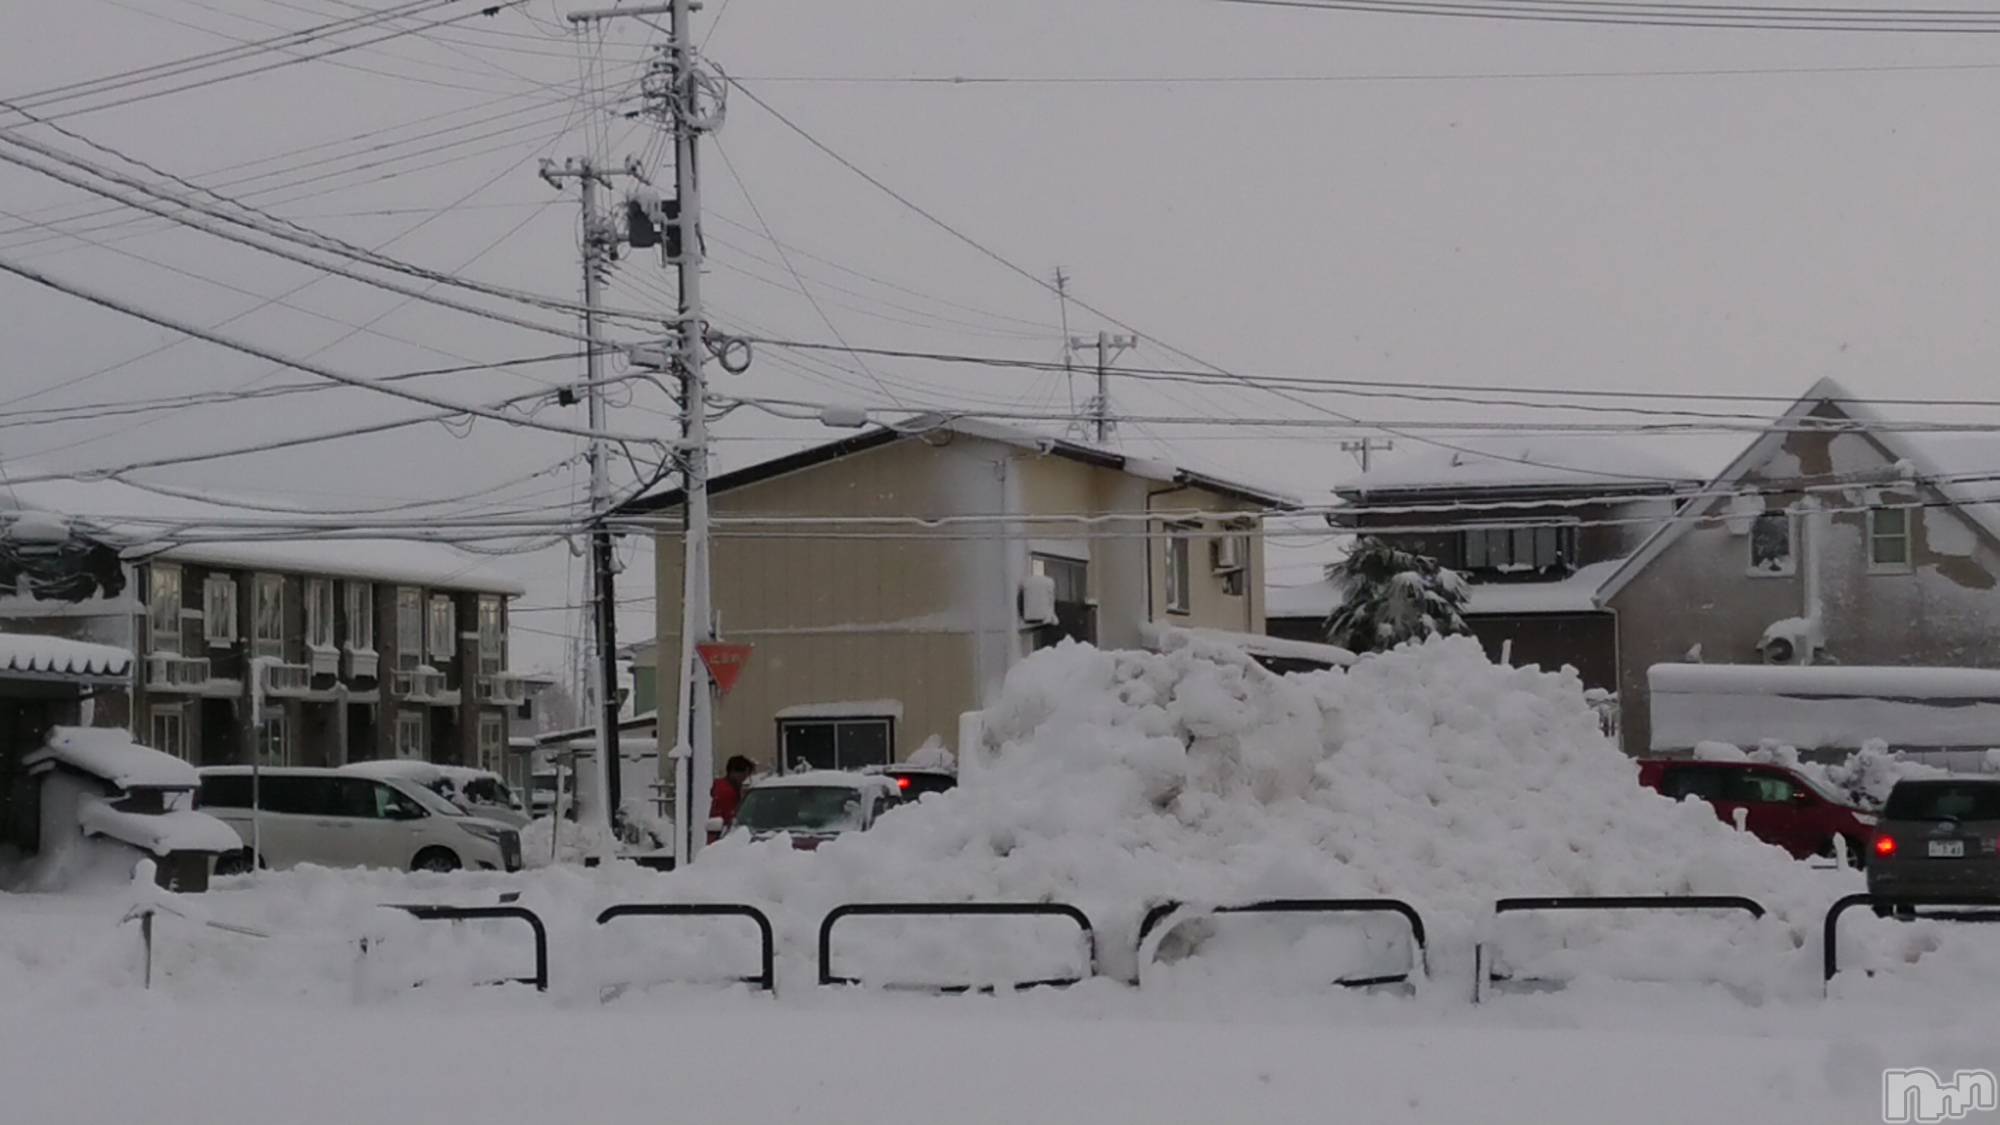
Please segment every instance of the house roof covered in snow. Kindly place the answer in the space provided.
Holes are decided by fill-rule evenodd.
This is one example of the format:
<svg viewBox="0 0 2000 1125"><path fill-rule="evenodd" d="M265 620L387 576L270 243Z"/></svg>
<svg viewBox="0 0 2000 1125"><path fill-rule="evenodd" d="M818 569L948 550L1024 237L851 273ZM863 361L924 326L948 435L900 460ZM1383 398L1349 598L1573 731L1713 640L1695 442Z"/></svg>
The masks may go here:
<svg viewBox="0 0 2000 1125"><path fill-rule="evenodd" d="M1297 508L1298 498L1259 486L1169 465L1094 445L991 422L934 415L919 415L890 426L884 426L768 460L713 477L708 484L713 495L807 469L898 442L940 432L960 434L1098 466L1165 483L1194 487L1268 507ZM630 513L655 512L682 504L682 490L674 489L635 498L623 508Z"/></svg>
<svg viewBox="0 0 2000 1125"><path fill-rule="evenodd" d="M230 496L196 499L113 480L49 480L12 485L0 493L0 513L12 511L14 521L34 521L39 535L48 515L62 516L119 545L127 556L149 556L197 564L368 579L517 596L524 592L520 584L488 567L481 559L444 543L417 540L307 537L292 539L252 537L229 539L217 527L273 519L273 503ZM353 524L352 518L305 516L292 525L324 523L331 532ZM201 526L199 542L174 541L171 533L192 524Z"/></svg>
<svg viewBox="0 0 2000 1125"><path fill-rule="evenodd" d="M1660 492L1700 483L1702 472L1628 440L1591 436L1557 435L1454 439L1449 446L1434 445L1383 454L1379 463L1336 484L1336 491L1344 496L1412 491L1540 491L1586 489L1596 492Z"/></svg>
<svg viewBox="0 0 2000 1125"><path fill-rule="evenodd" d="M52 677L122 679L127 675L132 657L125 649L61 638L15 633L0 633L0 677Z"/></svg>
<svg viewBox="0 0 2000 1125"><path fill-rule="evenodd" d="M1828 426L1830 432L1853 432L1878 446L1905 477L1938 494L1994 542L2000 545L2000 482L1991 481L1993 461L1981 459L1983 453L2000 452L1990 437L1916 436L1886 422L1870 404L1852 395L1841 383L1829 377L1820 379L1773 424L1753 441L1673 520L1664 523L1609 577L1597 594L1600 604L1610 600L1702 517L1712 515L1729 502L1733 488L1779 453L1794 425L1806 419L1837 423L1843 415L1848 428L1844 431ZM1955 480L1971 472L1982 479Z"/></svg>

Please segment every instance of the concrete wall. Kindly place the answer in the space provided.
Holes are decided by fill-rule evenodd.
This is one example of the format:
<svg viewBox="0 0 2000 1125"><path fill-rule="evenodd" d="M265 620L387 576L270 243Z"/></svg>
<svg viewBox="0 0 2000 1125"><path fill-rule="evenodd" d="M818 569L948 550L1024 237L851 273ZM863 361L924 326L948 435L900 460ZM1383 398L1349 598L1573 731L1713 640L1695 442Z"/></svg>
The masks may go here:
<svg viewBox="0 0 2000 1125"><path fill-rule="evenodd" d="M1611 601L1619 620L1621 708L1625 747L1643 753L1650 743L1646 672L1655 663L1685 661L1696 644L1705 663L1761 663L1758 642L1771 622L1807 614L1804 552L1818 552L1826 655L1839 664L2000 666L2000 549L1955 508L1934 506L1911 509L1912 566L1898 573L1870 572L1866 512L1834 512L1801 520L1794 542L1796 573L1786 576L1752 575L1748 568L1747 510L1692 525ZM1860 434L1788 434L1780 450L1750 474L1745 487L1815 477L1889 470L1895 459L1875 441ZM1829 509L1935 501L1934 492L1909 487L1855 488L1820 495ZM1783 510L1799 499L1796 495L1774 495L1757 501L1765 510Z"/></svg>

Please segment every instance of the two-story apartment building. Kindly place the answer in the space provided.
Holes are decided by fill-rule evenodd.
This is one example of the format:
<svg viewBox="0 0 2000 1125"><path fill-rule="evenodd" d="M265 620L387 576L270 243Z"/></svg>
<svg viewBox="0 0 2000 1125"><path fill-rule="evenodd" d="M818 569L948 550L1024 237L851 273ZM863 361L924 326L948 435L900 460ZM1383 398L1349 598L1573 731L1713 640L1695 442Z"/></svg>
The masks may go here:
<svg viewBox="0 0 2000 1125"><path fill-rule="evenodd" d="M1472 585L1465 620L1492 657L1520 664L1574 665L1589 686L1615 690L1618 678L1618 628L1613 614L1595 600L1598 587L1701 482L1694 473L1671 461L1595 438L1456 440L1448 447L1425 447L1385 461L1335 487L1349 510L1330 517L1330 524L1433 558L1463 575ZM1270 629L1274 635L1301 640L1320 640L1341 592L1325 579L1269 592Z"/></svg>
<svg viewBox="0 0 2000 1125"><path fill-rule="evenodd" d="M990 424L920 418L895 429L877 429L719 476L710 482L718 533L712 549L714 607L725 639L756 646L748 671L714 716L716 761L738 754L779 770L800 764L849 768L901 758L933 735L953 742L960 715L989 699L1010 667L1032 651L1071 638L1111 647L1142 647L1150 624L1175 624L1249 634L1264 632L1262 513L1295 504L1288 497L1087 445ZM627 512L658 517L659 604L680 603L682 550L676 519L684 500L677 491L638 499ZM656 698L669 715L678 703L679 616L659 614Z"/></svg>
<svg viewBox="0 0 2000 1125"><path fill-rule="evenodd" d="M74 602L20 594L0 601L0 631L70 638L118 647L134 655L124 692L99 692L92 722L129 726L138 741L199 764L242 763L255 754L263 764L330 765L371 758L404 757L504 769L511 713L524 699L524 682L508 668L507 603L520 589L459 551L436 544L333 538L227 540L210 531L194 537L167 535L166 528L196 524L212 528L243 517L242 510L160 495L116 482L22 485L0 503L0 524L65 520L79 539L119 545L122 571L115 592Z"/></svg>

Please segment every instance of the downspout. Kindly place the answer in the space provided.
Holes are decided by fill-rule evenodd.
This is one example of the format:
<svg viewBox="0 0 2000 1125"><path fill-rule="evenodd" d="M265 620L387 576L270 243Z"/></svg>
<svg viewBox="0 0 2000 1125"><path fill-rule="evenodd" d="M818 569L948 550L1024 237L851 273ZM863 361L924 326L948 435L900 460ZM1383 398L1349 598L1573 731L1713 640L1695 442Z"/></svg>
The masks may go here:
<svg viewBox="0 0 2000 1125"><path fill-rule="evenodd" d="M1177 483L1170 486L1146 491L1142 510L1147 516L1144 539L1145 555L1146 621L1148 625L1156 624L1156 606L1152 547L1154 542L1153 522L1150 518L1152 511L1152 503L1155 498L1187 490L1188 485Z"/></svg>

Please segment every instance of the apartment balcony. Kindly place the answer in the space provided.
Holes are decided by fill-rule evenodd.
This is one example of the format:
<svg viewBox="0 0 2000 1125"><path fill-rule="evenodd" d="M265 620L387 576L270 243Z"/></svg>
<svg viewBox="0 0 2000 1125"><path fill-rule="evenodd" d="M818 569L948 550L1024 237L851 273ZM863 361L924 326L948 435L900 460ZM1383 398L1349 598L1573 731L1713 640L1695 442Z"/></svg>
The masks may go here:
<svg viewBox="0 0 2000 1125"><path fill-rule="evenodd" d="M516 673L500 672L480 675L477 685L477 697L480 702L509 707L520 706L527 699L527 686L525 677Z"/></svg>
<svg viewBox="0 0 2000 1125"><path fill-rule="evenodd" d="M205 657L188 657L172 653L152 653L147 656L145 681L148 688L157 691L178 691L199 692L209 684L212 674L211 661Z"/></svg>
<svg viewBox="0 0 2000 1125"><path fill-rule="evenodd" d="M341 652L345 677L350 680L363 679L374 679L378 677L379 659L378 653L371 649L344 648Z"/></svg>
<svg viewBox="0 0 2000 1125"><path fill-rule="evenodd" d="M456 694L448 691L446 673L427 666L420 666L414 669L396 672L394 679L394 687L396 695L413 702L428 702L439 703L452 701L449 697Z"/></svg>
<svg viewBox="0 0 2000 1125"><path fill-rule="evenodd" d="M313 671L310 665L261 661L259 666L263 680L263 691L267 696L280 698L305 696L310 690Z"/></svg>

